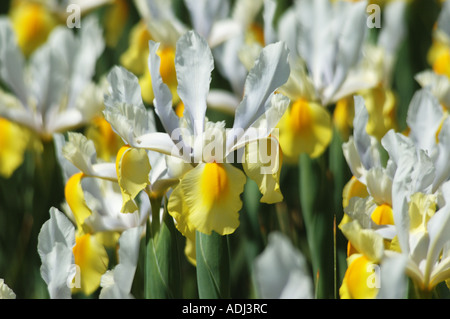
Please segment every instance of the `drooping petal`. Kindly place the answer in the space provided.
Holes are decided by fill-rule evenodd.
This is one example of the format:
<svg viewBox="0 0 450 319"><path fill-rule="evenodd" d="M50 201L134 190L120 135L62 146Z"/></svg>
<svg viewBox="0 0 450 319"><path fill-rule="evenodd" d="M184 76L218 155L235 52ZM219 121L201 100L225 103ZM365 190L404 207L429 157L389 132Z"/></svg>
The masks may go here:
<svg viewBox="0 0 450 319"><path fill-rule="evenodd" d="M351 243L354 248L360 253L363 254L373 262L376 262L380 260L383 254L384 247L383 238L374 231L370 229L363 229L357 221L352 221L339 226L346 237Z"/></svg>
<svg viewBox="0 0 450 319"><path fill-rule="evenodd" d="M282 161L280 147L277 140L270 137L264 140L261 140L247 144L244 155L243 166L246 175L256 182L263 196L260 200L261 202L271 204L283 201L283 198L280 188L279 180L281 171L281 165Z"/></svg>
<svg viewBox="0 0 450 319"><path fill-rule="evenodd" d="M309 102L305 100L297 100L291 105L289 109L284 115L279 124L280 134L280 144L287 161L295 161L301 153L307 153L310 157L315 158L322 154L331 141L332 135L332 123L330 113L323 107L313 102Z"/></svg>
<svg viewBox="0 0 450 319"><path fill-rule="evenodd" d="M221 235L232 234L239 225L239 215L238 213L242 206L240 198L246 179L244 174L238 169L229 164L209 163L201 163L195 168L186 173L177 187L178 191L172 193L169 199L168 209L170 214L175 218L183 214L183 222L190 231L196 230L208 234L214 231ZM180 213L180 207L183 207Z"/></svg>
<svg viewBox="0 0 450 319"><path fill-rule="evenodd" d="M87 231L85 227L85 221L92 213L91 209L87 205L82 187L81 182L85 175L85 174L81 172L75 174L66 182L65 191L65 198L75 218L78 230L78 233L83 233Z"/></svg>
<svg viewBox="0 0 450 319"><path fill-rule="evenodd" d="M101 276L106 272L109 261L108 255L104 247L99 242L94 235L87 234L76 237L76 243L73 249L73 255L75 260L75 264L79 267L79 273L76 275L80 276L79 281L79 287L77 287L77 281L75 281L75 286L73 292L82 292L86 295L91 295L100 286Z"/></svg>
<svg viewBox="0 0 450 319"><path fill-rule="evenodd" d="M340 291L340 295L342 299L372 299L377 296L378 290L380 284L377 272L375 270L378 266L365 256L363 255L355 255L350 258L349 265L346 271Z"/></svg>
<svg viewBox="0 0 450 319"><path fill-rule="evenodd" d="M142 149L131 148L128 146L124 146L119 151L117 155L116 165L118 180L123 199L123 202L121 210L122 213L131 213L139 209L134 202L135 197L143 190L146 188L149 183L149 174L151 167L146 151Z"/></svg>

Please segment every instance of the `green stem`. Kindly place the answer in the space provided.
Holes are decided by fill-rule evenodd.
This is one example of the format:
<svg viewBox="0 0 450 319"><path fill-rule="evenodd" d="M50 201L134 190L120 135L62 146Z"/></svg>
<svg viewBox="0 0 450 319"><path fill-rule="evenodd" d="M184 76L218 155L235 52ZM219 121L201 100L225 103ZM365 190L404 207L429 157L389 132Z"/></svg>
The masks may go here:
<svg viewBox="0 0 450 319"><path fill-rule="evenodd" d="M199 298L204 299L221 299L230 297L230 270L229 251L228 236L222 236L214 232L210 236L197 231L196 236L196 243L197 279Z"/></svg>

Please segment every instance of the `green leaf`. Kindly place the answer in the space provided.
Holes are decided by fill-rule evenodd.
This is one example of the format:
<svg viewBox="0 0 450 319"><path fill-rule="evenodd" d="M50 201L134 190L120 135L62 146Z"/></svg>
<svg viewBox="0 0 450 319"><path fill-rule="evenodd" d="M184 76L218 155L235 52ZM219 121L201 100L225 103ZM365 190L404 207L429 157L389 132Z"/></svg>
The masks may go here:
<svg viewBox="0 0 450 319"><path fill-rule="evenodd" d="M334 213L332 195L332 182L329 177L328 168L324 165L323 156L317 159L311 159L308 155L304 154L300 156L299 166L300 168L300 197L302 212L305 224L308 243L311 257L313 272L315 277L316 295L317 298L332 298L335 296L334 279L334 242L333 235Z"/></svg>
<svg viewBox="0 0 450 319"><path fill-rule="evenodd" d="M213 231L210 236L196 231L196 250L197 274L198 294L201 299L218 299L229 298L230 292L230 274L228 236L222 236L214 232Z"/></svg>
<svg viewBox="0 0 450 319"><path fill-rule="evenodd" d="M174 225L172 217L165 211L162 223L158 227L148 225L147 230L146 267L145 268L145 297L148 299L158 299L181 298L181 292L180 263L176 236L177 231ZM152 199L152 212L159 212L159 207L156 201ZM152 215L159 218L159 213Z"/></svg>
<svg viewBox="0 0 450 319"><path fill-rule="evenodd" d="M342 219L344 214L343 209L343 189L352 176L351 172L343 154L342 148L343 140L339 132L335 129L329 149L329 168L332 174L333 180L333 205L336 223L339 224ZM341 232L337 231L335 233L335 263L337 268L335 282L336 286L340 286L343 277L347 268L346 253L346 247L347 241ZM337 289L335 289L337 294Z"/></svg>

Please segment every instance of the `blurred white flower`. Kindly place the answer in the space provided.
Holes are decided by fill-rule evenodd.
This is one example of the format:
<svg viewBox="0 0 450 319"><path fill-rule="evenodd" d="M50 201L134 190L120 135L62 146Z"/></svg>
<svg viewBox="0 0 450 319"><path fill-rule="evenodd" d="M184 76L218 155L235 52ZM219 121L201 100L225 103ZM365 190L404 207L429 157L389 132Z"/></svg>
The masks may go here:
<svg viewBox="0 0 450 319"><path fill-rule="evenodd" d="M314 290L313 283L306 260L302 253L292 245L291 241L286 236L279 232L273 232L269 234L268 243L265 249L255 260L253 264L253 275L255 279L255 284L259 298L268 299L309 299L314 298Z"/></svg>

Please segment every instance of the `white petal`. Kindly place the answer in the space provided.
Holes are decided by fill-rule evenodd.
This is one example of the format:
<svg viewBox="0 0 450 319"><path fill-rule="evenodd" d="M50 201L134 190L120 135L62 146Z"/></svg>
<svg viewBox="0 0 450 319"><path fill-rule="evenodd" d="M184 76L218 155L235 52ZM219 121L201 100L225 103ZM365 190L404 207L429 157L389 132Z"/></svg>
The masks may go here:
<svg viewBox="0 0 450 319"><path fill-rule="evenodd" d="M335 58L333 75L333 79L326 88L323 94L323 103L326 105L331 98L341 86L345 79L351 67L355 65L359 59L362 45L365 36L366 26L366 13L367 1L360 1L349 6L336 15L341 15L341 20L342 24L336 44L337 46L337 52L335 53Z"/></svg>
<svg viewBox="0 0 450 319"><path fill-rule="evenodd" d="M75 246L75 228L66 216L55 208L50 208L50 219L44 223L38 236L38 252L42 262L41 270L41 275L48 287L51 299L55 299L71 298L71 289L68 284L70 279L70 272L73 267L74 263L73 247Z"/></svg>
<svg viewBox="0 0 450 319"><path fill-rule="evenodd" d="M149 57L148 61L152 82L152 87L155 97L153 102L156 113L160 119L163 126L166 132L170 133L174 130L179 127L179 120L173 109L172 98L171 92L167 85L163 82L159 71L161 60L157 53L160 44L149 40Z"/></svg>
<svg viewBox="0 0 450 319"><path fill-rule="evenodd" d="M109 92L105 97L105 105L106 107L104 112L105 118L112 126L116 133L124 139L130 146L136 146L136 137L145 134L156 131L155 122L153 114L145 108L143 104L138 79L133 74L121 67L115 66L107 77L110 84Z"/></svg>
<svg viewBox="0 0 450 319"><path fill-rule="evenodd" d="M236 21L232 19L222 19L224 20L216 21L213 26L210 33L208 39L208 43L211 48L214 48L233 38L238 37L242 33L242 29L240 24Z"/></svg>
<svg viewBox="0 0 450 319"><path fill-rule="evenodd" d="M109 285L103 288L100 293L100 299L132 298L131 291L137 265L139 254L140 240L144 227L135 227L124 231L119 238L119 264L114 267L113 274L113 283L111 286L111 280Z"/></svg>
<svg viewBox="0 0 450 319"><path fill-rule="evenodd" d="M238 98L233 94L227 91L219 89L212 89L209 93L207 99L208 108L222 111L228 114L234 115L236 109L240 102Z"/></svg>
<svg viewBox="0 0 450 319"><path fill-rule="evenodd" d="M380 270L380 289L377 295L377 299L402 299L406 298L407 288L407 279L405 273L407 260L407 256L402 254L399 254L383 259Z"/></svg>
<svg viewBox="0 0 450 319"><path fill-rule="evenodd" d="M200 134L204 130L206 107L206 99L209 91L211 78L211 73L214 67L214 63L211 51L206 40L194 31L189 31L178 40L176 52L175 62L178 84L178 93L185 106L185 114L190 119L194 135Z"/></svg>
<svg viewBox="0 0 450 319"><path fill-rule="evenodd" d="M450 241L450 203L448 199L450 198L450 182L446 182L442 187L443 196L446 201L445 205L434 214L429 221L427 227L430 242L428 250L427 263L430 263L430 266L437 262L440 254L444 245Z"/></svg>
<svg viewBox="0 0 450 319"><path fill-rule="evenodd" d="M443 110L436 97L434 97L428 89L421 89L415 93L409 106L407 118L407 123L411 130L410 136L417 147L426 151L430 154L436 143L436 133L441 123L443 116Z"/></svg>
<svg viewBox="0 0 450 319"><path fill-rule="evenodd" d="M270 103L269 99L276 89L283 85L288 79L290 71L288 56L289 52L285 44L279 42L267 46L262 50L257 61L255 62L255 66L249 71L245 85L245 94L243 99L239 106L237 107L233 126L233 130L239 131L247 129L263 115L267 110ZM230 139L227 140L227 149L231 148L234 143L235 136L241 137L237 134L230 134Z"/></svg>
<svg viewBox="0 0 450 319"><path fill-rule="evenodd" d="M274 26L274 17L276 12L277 6L277 5L276 1L272 0L264 0L264 8L263 12L264 26L264 39L265 43L273 43L277 41L278 40Z"/></svg>
<svg viewBox="0 0 450 319"><path fill-rule="evenodd" d="M360 96L354 96L355 112L355 117L353 123L354 127L354 131L353 135L355 143L355 145L363 165L367 170L373 167L377 167L381 166L381 162L380 155L378 149L378 144L376 139L368 134L366 130L369 115L364 103L364 99Z"/></svg>
<svg viewBox="0 0 450 319"><path fill-rule="evenodd" d="M257 288L260 298L266 299L267 298L272 299L279 298L292 299L297 298L308 299L313 298L313 285L305 259L301 252L295 248L286 236L278 232L269 234L268 244L265 250L255 260L253 266L253 270Z"/></svg>
<svg viewBox="0 0 450 319"><path fill-rule="evenodd" d="M62 153L64 157L68 160L81 171L88 175L93 175L93 171L92 166L96 160L96 150L93 142L89 140L81 133L69 132L68 135L68 140L62 148Z"/></svg>
<svg viewBox="0 0 450 319"><path fill-rule="evenodd" d="M433 192L437 190L441 185L445 181L449 179L450 173L450 161L448 160L450 157L450 118L447 117L444 121L440 132L438 137L439 141L437 145L438 150L438 154L434 160L436 171L436 177L433 183Z"/></svg>
<svg viewBox="0 0 450 319"><path fill-rule="evenodd" d="M197 32L206 39L208 39L214 24L221 19L228 15L229 9L229 1L213 0L185 0L186 7L189 11L192 21L194 29Z"/></svg>
<svg viewBox="0 0 450 319"><path fill-rule="evenodd" d="M229 150L227 148L227 154L246 145L247 143L268 137L271 133L278 139L278 132L275 128L289 106L290 100L282 94L273 94L267 102L266 111L247 129L242 132L236 128L227 132L227 141L235 137L236 141Z"/></svg>
<svg viewBox="0 0 450 319"><path fill-rule="evenodd" d="M24 78L25 64L25 59L22 52L18 47L10 21L6 18L0 18L0 74L3 80L20 100L23 106L27 107L28 97L28 93Z"/></svg>
<svg viewBox="0 0 450 319"><path fill-rule="evenodd" d="M450 36L450 5L448 2L444 2L442 6L442 8L438 18L437 25L438 29L443 31L449 38Z"/></svg>
<svg viewBox="0 0 450 319"><path fill-rule="evenodd" d="M4 282L4 281L5 280L0 278L0 299L16 299L16 295L12 289L7 286Z"/></svg>
<svg viewBox="0 0 450 319"><path fill-rule="evenodd" d="M421 87L425 88L431 91L433 95L437 97L440 102L446 106L450 105L450 81L448 77L444 75L440 75L431 70L426 70L419 73L415 76L416 81L421 85Z"/></svg>

